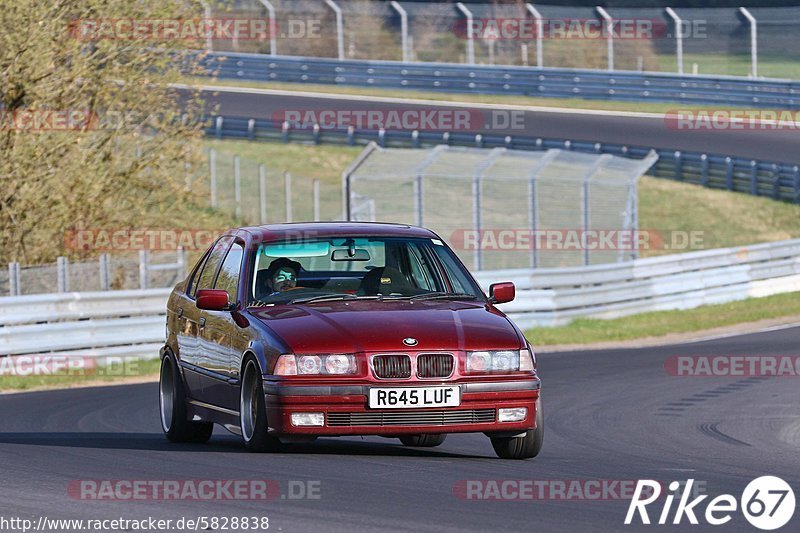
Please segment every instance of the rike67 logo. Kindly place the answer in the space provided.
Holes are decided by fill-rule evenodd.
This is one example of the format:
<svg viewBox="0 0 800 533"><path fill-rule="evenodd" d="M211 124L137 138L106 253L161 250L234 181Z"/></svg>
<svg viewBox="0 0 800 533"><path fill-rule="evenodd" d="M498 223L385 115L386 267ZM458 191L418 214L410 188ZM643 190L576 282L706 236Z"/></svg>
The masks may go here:
<svg viewBox="0 0 800 533"><path fill-rule="evenodd" d="M699 495L690 500L694 479L689 479L684 483L676 481L671 482L656 522L659 526L669 523L676 525L681 524L684 519L694 525L699 524L698 516L704 519L708 525L723 525L733 520L733 515L739 510L751 525L761 530L776 530L789 522L794 514L796 504L793 490L783 479L773 476L762 476L751 481L744 490L739 501L731 494L722 494L706 502L707 495ZM637 515L642 524L651 524L651 518L648 512L648 506L655 503L662 494L662 485L656 480L639 480L630 503L624 523L630 526L636 519ZM677 496L678 502L673 512L672 507Z"/></svg>

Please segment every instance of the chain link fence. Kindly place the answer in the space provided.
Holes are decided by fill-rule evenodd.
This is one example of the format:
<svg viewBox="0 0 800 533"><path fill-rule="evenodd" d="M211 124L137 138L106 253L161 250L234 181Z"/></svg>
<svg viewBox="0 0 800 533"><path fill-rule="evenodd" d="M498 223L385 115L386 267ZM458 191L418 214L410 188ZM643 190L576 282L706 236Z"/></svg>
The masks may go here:
<svg viewBox="0 0 800 533"><path fill-rule="evenodd" d="M608 155L584 154L557 149L535 152L508 150L504 148L486 149L455 147L441 145L429 150L417 149L380 148L372 143L359 158L359 163L345 175L349 196L349 220L376 220L413 224L431 228L450 244L471 270L541 267L566 267L623 261L636 257L634 243L625 244L619 234L631 234L638 230L636 181L658 160L653 151L643 159L630 159ZM613 235L614 242L588 242L601 232Z"/></svg>
<svg viewBox="0 0 800 533"><path fill-rule="evenodd" d="M642 8L557 6L522 2L495 4L387 1L377 0L242 0L214 11L214 17L273 20L269 36L215 39L209 43L214 50L329 58L487 64L647 71L800 78L800 42L795 28L800 24L800 7L740 8Z"/></svg>

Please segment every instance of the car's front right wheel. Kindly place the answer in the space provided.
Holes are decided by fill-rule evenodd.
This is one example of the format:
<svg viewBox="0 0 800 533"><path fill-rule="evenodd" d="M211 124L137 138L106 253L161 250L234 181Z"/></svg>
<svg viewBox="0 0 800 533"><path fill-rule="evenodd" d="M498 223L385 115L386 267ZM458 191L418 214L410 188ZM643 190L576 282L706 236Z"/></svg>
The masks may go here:
<svg viewBox="0 0 800 533"><path fill-rule="evenodd" d="M265 397L263 387L263 378L259 366L254 359L248 359L242 374L240 397L240 425L243 439L247 449L254 452L260 452L277 451L280 447L280 442L278 438L268 434L268 426L266 412Z"/></svg>
<svg viewBox="0 0 800 533"><path fill-rule="evenodd" d="M542 449L544 430L543 417L541 407L541 402L539 401L536 406L537 407L536 420L536 428L526 431L523 436L511 437L492 437L491 440L492 445L498 457L505 459L526 459L536 457Z"/></svg>

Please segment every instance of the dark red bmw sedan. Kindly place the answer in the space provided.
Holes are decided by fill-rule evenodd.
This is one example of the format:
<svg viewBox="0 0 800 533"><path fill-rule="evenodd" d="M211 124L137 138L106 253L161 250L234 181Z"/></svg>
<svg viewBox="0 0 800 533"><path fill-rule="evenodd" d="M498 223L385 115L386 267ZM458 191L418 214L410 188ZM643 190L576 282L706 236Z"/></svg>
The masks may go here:
<svg viewBox="0 0 800 533"><path fill-rule="evenodd" d="M510 282L492 285L488 299L452 250L431 230L403 225L371 223L309 223L250 227L230 231L214 243L185 280L174 288L167 305L167 340L163 348L159 395L162 427L168 439L175 442L206 442L215 422L242 436L247 448L256 451L278 450L287 443L312 440L320 436L375 435L400 439L405 445L427 447L440 445L448 433L482 432L489 437L498 457L523 460L538 455L543 439L540 385L534 353L519 329L494 305L514 300L515 288Z"/></svg>

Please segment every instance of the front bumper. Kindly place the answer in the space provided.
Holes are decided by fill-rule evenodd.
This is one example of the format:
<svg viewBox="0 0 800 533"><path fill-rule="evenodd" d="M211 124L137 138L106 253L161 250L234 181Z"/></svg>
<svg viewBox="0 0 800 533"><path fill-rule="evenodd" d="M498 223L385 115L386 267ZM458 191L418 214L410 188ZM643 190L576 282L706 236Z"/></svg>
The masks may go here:
<svg viewBox="0 0 800 533"><path fill-rule="evenodd" d="M540 391L540 382L537 377L522 380L506 381L473 381L463 382L413 383L417 386L458 385L461 389L461 403L458 407L397 409L369 409L367 400L369 389L375 387L396 387L413 385L409 383L388 383L325 385L289 385L266 381L264 386L270 433L278 435L325 435L332 436L355 435L404 435L426 433L463 433L476 432L495 433L522 432L535 427L536 413ZM291 413L324 413L324 426L293 426L291 419ZM517 422L499 422L497 414L499 408L527 407L527 417Z"/></svg>

